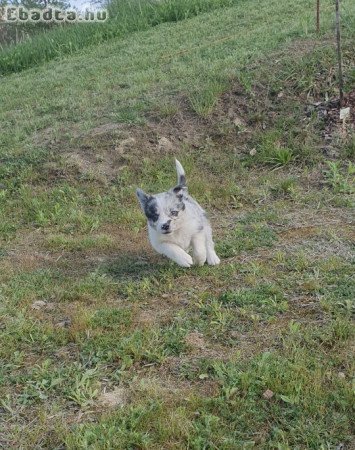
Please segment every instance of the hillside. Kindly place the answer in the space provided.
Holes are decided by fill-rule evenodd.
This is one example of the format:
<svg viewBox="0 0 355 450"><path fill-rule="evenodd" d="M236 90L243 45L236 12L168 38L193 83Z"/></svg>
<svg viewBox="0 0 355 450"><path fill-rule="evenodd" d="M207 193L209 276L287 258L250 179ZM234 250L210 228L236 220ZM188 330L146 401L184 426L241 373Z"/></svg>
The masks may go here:
<svg viewBox="0 0 355 450"><path fill-rule="evenodd" d="M143 0L128 0L124 2L117 0L111 0L107 5L107 20L99 23L72 23L68 26L53 26L46 30L26 29L32 33L31 38L16 45L11 45L3 49L0 53L0 75L20 72L29 68L38 66L46 62L54 59L58 60L67 55L72 55L85 48L92 47L106 41L123 37L135 32L149 29L162 23L175 22L189 18L208 11L212 11L237 4L245 0L171 0L167 1Z"/></svg>
<svg viewBox="0 0 355 450"><path fill-rule="evenodd" d="M354 314L355 74L355 4L350 0L342 0L343 61L345 80L345 106L350 106L350 117L344 122L339 119L337 68L333 32L333 1L322 1L321 34L314 34L314 1L251 0L225 5L175 22L163 23L91 46L0 78L0 446L9 449L318 449L351 449L355 445L352 419L354 356ZM175 184L174 156L185 166L189 191L207 210L211 219L221 266L182 269L155 253L148 244L146 225L134 192L137 187L156 194Z"/></svg>

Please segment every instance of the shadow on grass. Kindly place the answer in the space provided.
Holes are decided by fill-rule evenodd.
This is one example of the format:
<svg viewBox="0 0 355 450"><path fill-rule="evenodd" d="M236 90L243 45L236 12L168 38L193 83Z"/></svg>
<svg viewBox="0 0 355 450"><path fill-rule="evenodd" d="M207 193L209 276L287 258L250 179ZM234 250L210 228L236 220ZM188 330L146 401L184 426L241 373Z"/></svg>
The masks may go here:
<svg viewBox="0 0 355 450"><path fill-rule="evenodd" d="M101 266L100 272L108 275L117 281L124 282L138 282L149 279L157 283L159 283L188 275L198 277L202 277L220 269L206 264L202 267L194 266L188 269L180 267L175 263L164 257L157 255L137 253L122 253L115 258Z"/></svg>
<svg viewBox="0 0 355 450"><path fill-rule="evenodd" d="M164 260L157 257L151 257L151 255L137 253L121 254L113 260L103 266L101 270L115 279L121 281L138 281L147 278L161 278L166 272L170 272L172 268L168 260Z"/></svg>

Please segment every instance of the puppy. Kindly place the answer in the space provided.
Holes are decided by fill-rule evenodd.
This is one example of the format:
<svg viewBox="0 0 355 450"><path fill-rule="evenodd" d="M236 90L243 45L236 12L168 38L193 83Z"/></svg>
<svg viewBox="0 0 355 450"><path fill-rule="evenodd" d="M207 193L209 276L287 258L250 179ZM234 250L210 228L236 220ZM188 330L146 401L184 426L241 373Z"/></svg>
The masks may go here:
<svg viewBox="0 0 355 450"><path fill-rule="evenodd" d="M188 194L184 169L179 161L175 159L178 178L178 185L166 192L153 195L147 194L140 189L136 191L137 196L148 221L148 232L151 245L157 252L166 256L182 267L189 267L194 263L201 266L206 262L211 265L218 265L220 260L215 252L211 227L205 212L199 204ZM193 252L193 258L187 253L191 247Z"/></svg>

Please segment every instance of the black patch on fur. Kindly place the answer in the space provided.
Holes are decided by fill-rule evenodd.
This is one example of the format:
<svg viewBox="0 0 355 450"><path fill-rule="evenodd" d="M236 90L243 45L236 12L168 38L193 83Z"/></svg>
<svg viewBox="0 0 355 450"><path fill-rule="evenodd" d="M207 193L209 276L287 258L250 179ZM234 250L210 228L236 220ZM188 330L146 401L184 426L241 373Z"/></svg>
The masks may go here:
<svg viewBox="0 0 355 450"><path fill-rule="evenodd" d="M184 196L187 192L187 187L180 184L173 188L173 192L177 197L180 202L181 202L184 197Z"/></svg>
<svg viewBox="0 0 355 450"><path fill-rule="evenodd" d="M183 189L183 186L181 185L179 185L177 186L173 189L173 191L176 195L177 194Z"/></svg>
<svg viewBox="0 0 355 450"><path fill-rule="evenodd" d="M145 214L148 220L155 222L158 220L159 216L157 209L157 203L154 197L150 196L152 197L149 197L145 204L144 209Z"/></svg>
<svg viewBox="0 0 355 450"><path fill-rule="evenodd" d="M182 187L186 186L186 179L185 175L180 175L179 180L179 185L184 186Z"/></svg>
<svg viewBox="0 0 355 450"><path fill-rule="evenodd" d="M204 227L201 223L198 228L198 232L201 232L204 228Z"/></svg>

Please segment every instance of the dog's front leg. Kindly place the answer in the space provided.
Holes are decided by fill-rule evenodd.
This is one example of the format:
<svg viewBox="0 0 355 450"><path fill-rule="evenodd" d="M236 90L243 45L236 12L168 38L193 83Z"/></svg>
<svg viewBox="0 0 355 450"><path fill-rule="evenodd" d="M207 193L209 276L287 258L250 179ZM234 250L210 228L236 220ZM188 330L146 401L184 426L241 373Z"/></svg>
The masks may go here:
<svg viewBox="0 0 355 450"><path fill-rule="evenodd" d="M182 267L190 267L193 263L191 256L181 248L175 244L169 243L163 243L158 245L160 247L155 249L160 253L163 254L175 262Z"/></svg>
<svg viewBox="0 0 355 450"><path fill-rule="evenodd" d="M193 251L193 259L195 264L201 266L203 266L206 261L207 256L206 241L206 237L204 232L196 234L193 238L191 242Z"/></svg>
<svg viewBox="0 0 355 450"><path fill-rule="evenodd" d="M207 259L207 263L210 265L218 265L220 262L220 260L216 253L214 249L214 244L212 236L212 231L210 226L209 226L205 228L206 235L206 239Z"/></svg>

